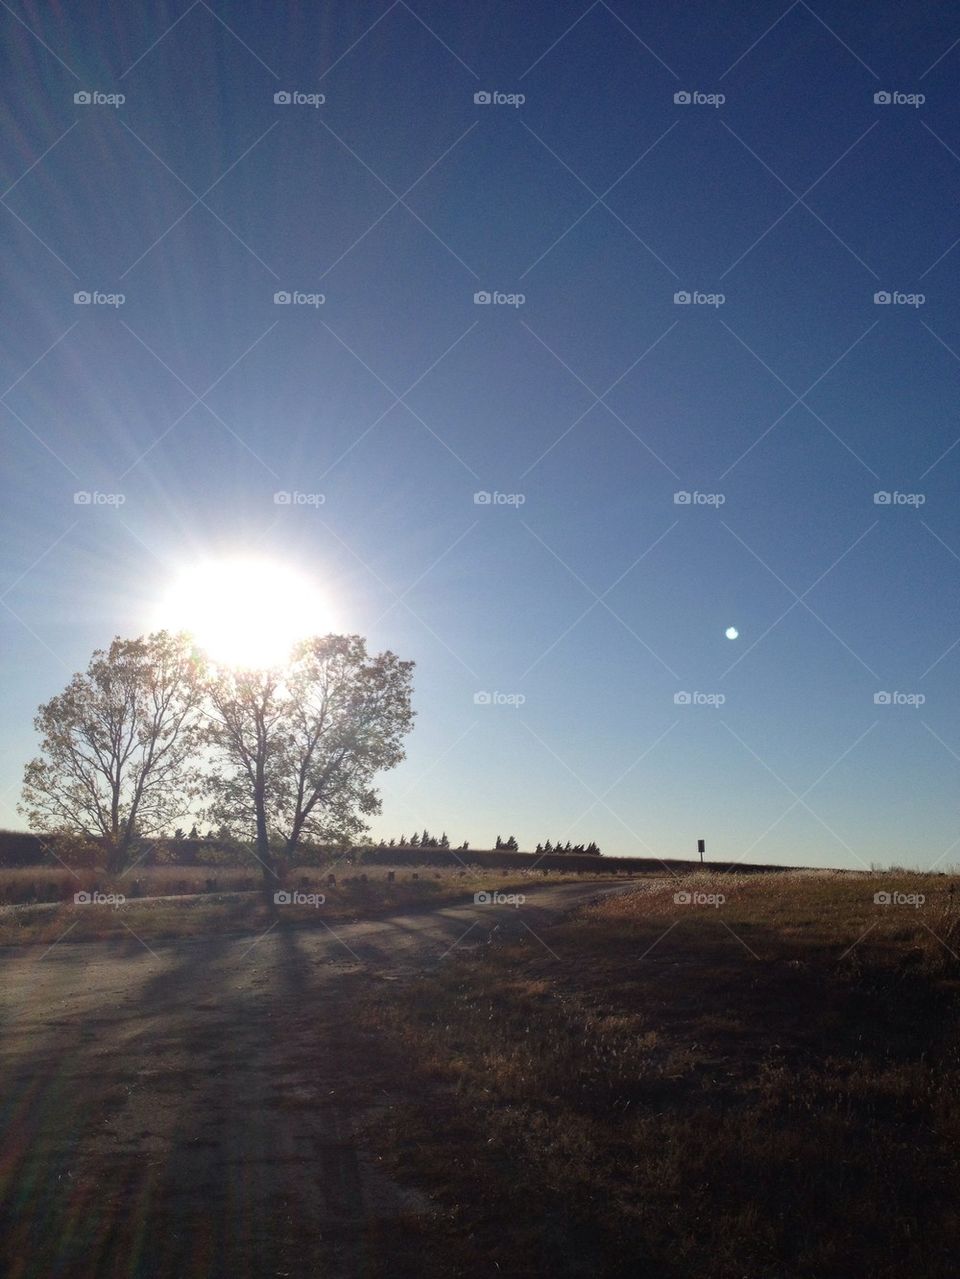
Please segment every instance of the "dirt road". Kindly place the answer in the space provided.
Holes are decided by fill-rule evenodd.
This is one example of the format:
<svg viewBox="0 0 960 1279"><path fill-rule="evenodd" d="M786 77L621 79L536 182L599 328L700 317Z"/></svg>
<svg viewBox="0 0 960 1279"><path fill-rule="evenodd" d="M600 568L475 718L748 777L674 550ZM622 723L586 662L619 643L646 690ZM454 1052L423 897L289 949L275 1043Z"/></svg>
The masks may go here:
<svg viewBox="0 0 960 1279"><path fill-rule="evenodd" d="M355 1035L344 1034L350 992L363 982L410 979L465 947L486 943L495 928L527 936L532 945L561 913L597 895L631 886L580 883L532 889L523 907L468 904L415 915L341 925L289 928L281 920L264 935L142 945L137 940L0 950L0 1272L12 1279L249 1279L418 1274L398 1252L391 1266L391 1239L432 1207L418 1195L384 1176L377 1168L375 1119L390 1097L364 1079Z"/></svg>

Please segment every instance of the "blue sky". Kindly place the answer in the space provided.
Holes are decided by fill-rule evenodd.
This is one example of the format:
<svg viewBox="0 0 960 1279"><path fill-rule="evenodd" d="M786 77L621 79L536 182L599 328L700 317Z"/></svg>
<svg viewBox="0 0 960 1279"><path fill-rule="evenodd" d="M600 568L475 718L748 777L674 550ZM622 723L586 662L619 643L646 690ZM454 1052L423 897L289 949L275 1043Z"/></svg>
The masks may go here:
<svg viewBox="0 0 960 1279"><path fill-rule="evenodd" d="M274 5L182 3L139 12L15 3L1 13L12 124L3 143L3 495L0 823L11 826L35 708L114 635L142 632L171 574L201 556L255 551L306 571L332 601L338 625L417 661L417 721L404 766L385 778L377 837L428 826L483 847L500 835L598 841L607 852L685 856L703 835L713 856L817 865L960 864L960 544L956 213L960 189L960 19L942 6L554 4L337 4L282 13ZM322 306L274 304L282 291L324 295ZM277 491L322 495L322 504L277 505ZM124 296L122 305L74 303L81 291ZM123 503L75 504L76 491L122 495ZM476 304L475 293L500 293L515 302ZM326 101L274 102L285 91ZM526 100L474 102L478 92ZM521 500L475 502L478 491Z"/></svg>

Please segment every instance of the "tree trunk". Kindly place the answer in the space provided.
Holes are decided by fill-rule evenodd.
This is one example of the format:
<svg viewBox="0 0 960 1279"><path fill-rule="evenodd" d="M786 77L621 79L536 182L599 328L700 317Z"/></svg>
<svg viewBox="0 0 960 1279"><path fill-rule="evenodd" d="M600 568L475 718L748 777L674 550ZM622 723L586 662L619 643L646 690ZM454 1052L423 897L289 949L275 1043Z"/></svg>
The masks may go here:
<svg viewBox="0 0 960 1279"><path fill-rule="evenodd" d="M262 804L258 803L256 814L256 851L261 867L265 891L272 892L279 886L279 878L274 857L270 845L265 813Z"/></svg>

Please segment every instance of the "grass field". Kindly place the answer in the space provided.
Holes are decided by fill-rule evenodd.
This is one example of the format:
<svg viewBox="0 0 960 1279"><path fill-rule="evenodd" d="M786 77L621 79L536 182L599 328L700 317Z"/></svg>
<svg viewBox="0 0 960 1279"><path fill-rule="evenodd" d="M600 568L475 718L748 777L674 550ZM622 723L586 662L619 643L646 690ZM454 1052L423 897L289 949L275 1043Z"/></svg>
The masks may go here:
<svg viewBox="0 0 960 1279"><path fill-rule="evenodd" d="M582 878L575 873L506 870L493 872L477 866L438 870L431 867L365 868L338 865L333 869L293 866L284 873L283 888L311 900L275 904L261 891L259 869L159 867L113 876L100 872L28 868L0 870L0 902L17 903L0 906L0 945L96 940L135 937L146 941L242 932L260 933L280 917L288 923L317 924L428 909L491 888L517 893L530 884L561 883ZM108 900L104 904L75 902L74 893L96 891Z"/></svg>
<svg viewBox="0 0 960 1279"><path fill-rule="evenodd" d="M440 1204L440 1214L419 1227L428 1274L474 1274L480 1256L489 1274L574 1276L645 1274L680 1279L840 1279L954 1275L960 1235L957 1188L960 1157L960 893L955 877L888 874L699 875L646 885L586 908L540 937L511 933L404 986L364 991L354 1006L366 1069L394 1100L375 1137L389 1168Z"/></svg>

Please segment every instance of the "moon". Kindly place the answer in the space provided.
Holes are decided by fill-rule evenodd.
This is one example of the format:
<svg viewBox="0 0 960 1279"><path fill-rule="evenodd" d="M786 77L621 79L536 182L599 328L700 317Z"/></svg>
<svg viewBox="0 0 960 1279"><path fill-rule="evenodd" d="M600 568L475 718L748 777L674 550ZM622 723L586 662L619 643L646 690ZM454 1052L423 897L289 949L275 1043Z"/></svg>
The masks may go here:
<svg viewBox="0 0 960 1279"><path fill-rule="evenodd" d="M728 640L736 640L739 636L739 632L736 627L730 626L725 631L725 635Z"/></svg>

